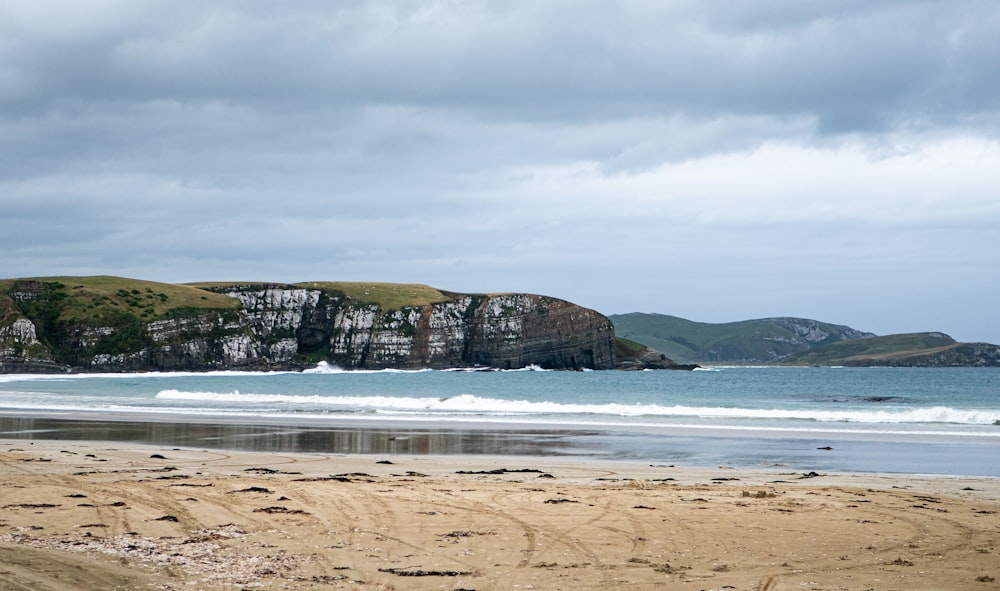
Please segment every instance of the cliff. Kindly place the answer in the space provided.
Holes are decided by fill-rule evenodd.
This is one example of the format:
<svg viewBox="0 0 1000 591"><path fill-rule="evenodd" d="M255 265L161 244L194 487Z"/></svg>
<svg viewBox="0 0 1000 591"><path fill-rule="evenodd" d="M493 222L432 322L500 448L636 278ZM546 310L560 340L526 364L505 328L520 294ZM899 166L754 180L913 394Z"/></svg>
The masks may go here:
<svg viewBox="0 0 1000 591"><path fill-rule="evenodd" d="M417 285L342 283L274 284L206 284L181 286L110 277L0 280L0 372L41 371L155 371L234 369L297 369L323 361L348 369L485 367L511 369L533 365L554 369L610 369L615 366L614 329L610 321L599 313L556 298L529 294L457 294Z"/></svg>

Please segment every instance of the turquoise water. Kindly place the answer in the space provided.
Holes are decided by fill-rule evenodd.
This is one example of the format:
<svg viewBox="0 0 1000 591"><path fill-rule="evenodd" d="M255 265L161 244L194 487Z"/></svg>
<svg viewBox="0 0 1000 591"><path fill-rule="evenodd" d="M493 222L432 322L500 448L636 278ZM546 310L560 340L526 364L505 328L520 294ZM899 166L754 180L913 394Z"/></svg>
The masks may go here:
<svg viewBox="0 0 1000 591"><path fill-rule="evenodd" d="M732 466L803 471L835 471L1000 476L1000 370L965 368L932 369L731 367L699 371L594 372L490 371L343 372L324 366L302 373L117 374L113 375L0 376L0 438L134 441L162 445L311 453L565 455L650 462L656 465Z"/></svg>
<svg viewBox="0 0 1000 591"><path fill-rule="evenodd" d="M1000 370L968 368L927 369L913 368L715 368L706 371L584 372L515 371L415 371L346 372L323 366L304 373L129 374L54 376L0 376L0 413L91 412L111 420L125 414L163 414L248 420L257 419L362 421L366 419L420 421L437 424L512 423L542 426L583 426L607 428L675 427L738 430L928 435L941 434L974 438L1000 438Z"/></svg>

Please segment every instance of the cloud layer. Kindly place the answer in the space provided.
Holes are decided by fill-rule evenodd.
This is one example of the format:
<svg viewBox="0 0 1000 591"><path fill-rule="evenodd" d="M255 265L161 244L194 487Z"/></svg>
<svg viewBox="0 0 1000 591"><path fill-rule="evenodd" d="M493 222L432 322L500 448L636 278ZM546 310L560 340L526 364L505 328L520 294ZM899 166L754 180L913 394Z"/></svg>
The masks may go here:
<svg viewBox="0 0 1000 591"><path fill-rule="evenodd" d="M361 279L420 282L458 291L531 291L563 297L605 312L654 311L714 322L777 315L807 316L881 333L942 329L963 340L1000 340L997 315L1000 221L1000 9L992 2L703 2L298 2L107 2L80 3L0 1L0 205L4 211L2 275L115 274L168 281Z"/></svg>

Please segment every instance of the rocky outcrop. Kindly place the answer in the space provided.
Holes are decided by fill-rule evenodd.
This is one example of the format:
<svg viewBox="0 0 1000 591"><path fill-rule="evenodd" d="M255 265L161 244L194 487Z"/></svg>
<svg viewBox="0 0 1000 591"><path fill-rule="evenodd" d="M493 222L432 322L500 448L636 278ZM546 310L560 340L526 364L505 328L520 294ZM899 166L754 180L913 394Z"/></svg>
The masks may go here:
<svg viewBox="0 0 1000 591"><path fill-rule="evenodd" d="M648 347L644 347L636 352L630 352L624 355L619 355L616 368L618 369L634 371L643 370L693 370L701 367L696 364L679 364L668 358L663 354L655 350Z"/></svg>
<svg viewBox="0 0 1000 591"><path fill-rule="evenodd" d="M0 326L0 357L9 358L29 358L32 348L36 348L41 344L37 338L35 326L30 320L22 317L5 326Z"/></svg>
<svg viewBox="0 0 1000 591"><path fill-rule="evenodd" d="M205 289L240 300L239 309L179 308L145 319L120 307L94 311L92 303L86 321L65 312L66 302L76 296L65 285L32 281L16 281L5 295L13 303L0 311L0 371L32 371L32 364L86 371L208 370L213 369L295 369L324 361L348 369L488 367L512 370L533 365L553 369L610 369L615 366L614 331L611 321L598 313L563 300L531 294L450 294L441 302L384 309L377 303L359 301L335 290L276 284L227 285Z"/></svg>
<svg viewBox="0 0 1000 591"><path fill-rule="evenodd" d="M769 323L778 328L787 331L787 335L776 334L768 335L764 333L759 337L763 340L774 342L782 342L801 345L811 345L864 338L874 336L873 334L857 330L850 327L839 325L833 325L809 319L785 317L763 319L755 322L765 325Z"/></svg>
<svg viewBox="0 0 1000 591"><path fill-rule="evenodd" d="M66 367L55 362L46 346L38 340L35 324L28 319L12 313L9 309L6 314L0 314L0 373L56 373L66 371Z"/></svg>

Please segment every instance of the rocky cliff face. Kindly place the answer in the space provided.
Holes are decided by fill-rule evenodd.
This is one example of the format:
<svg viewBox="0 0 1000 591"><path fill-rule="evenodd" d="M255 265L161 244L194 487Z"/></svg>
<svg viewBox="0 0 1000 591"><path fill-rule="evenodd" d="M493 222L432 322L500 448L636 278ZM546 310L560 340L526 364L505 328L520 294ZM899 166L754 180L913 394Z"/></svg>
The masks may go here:
<svg viewBox="0 0 1000 591"><path fill-rule="evenodd" d="M790 336L786 337L778 336L762 336L762 340L808 345L846 340L853 340L873 336L872 334L854 329L846 326L832 325L808 319L783 317L777 318L764 319L760 322L770 322L788 332Z"/></svg>
<svg viewBox="0 0 1000 591"><path fill-rule="evenodd" d="M598 313L555 298L524 294L482 295L459 295L446 302L383 311L378 305L358 302L342 295L285 286L235 286L223 291L241 301L252 332L260 338L262 355L271 363L288 363L301 355L323 358L341 367L369 369L475 367L520 368L532 365L555 369L607 369L613 366L614 331L609 320Z"/></svg>
<svg viewBox="0 0 1000 591"><path fill-rule="evenodd" d="M52 359L48 351L37 338L34 324L25 317L10 318L6 323L0 322L0 373L29 373L46 372L55 370L59 367Z"/></svg>
<svg viewBox="0 0 1000 591"><path fill-rule="evenodd" d="M239 300L241 309L178 309L152 320L115 311L84 321L64 317L62 300L72 296L62 285L20 281L6 294L13 303L0 318L0 371L37 371L69 367L85 371L203 370L229 368L265 369L306 367L322 360L349 369L484 367L519 368L534 365L554 369L609 369L614 367L614 328L609 320L598 313L555 298L527 294L455 295L443 302L384 310L377 304L361 302L334 291L290 285L231 285L209 289Z"/></svg>

